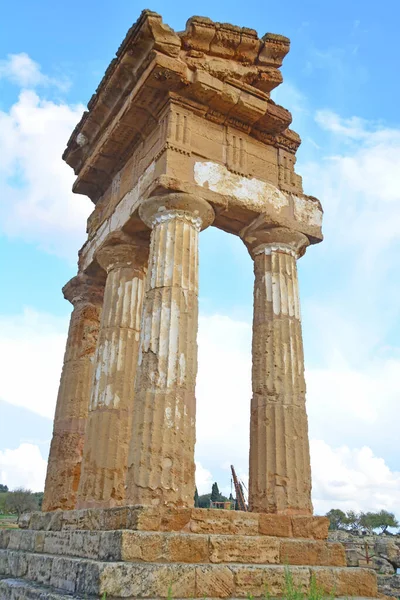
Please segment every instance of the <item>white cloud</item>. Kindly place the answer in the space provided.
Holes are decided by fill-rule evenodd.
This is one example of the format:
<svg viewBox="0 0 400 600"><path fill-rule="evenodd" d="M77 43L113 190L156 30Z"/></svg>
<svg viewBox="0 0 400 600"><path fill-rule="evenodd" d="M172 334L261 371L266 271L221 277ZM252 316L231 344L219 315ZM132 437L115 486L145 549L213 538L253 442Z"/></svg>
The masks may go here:
<svg viewBox="0 0 400 600"><path fill-rule="evenodd" d="M370 511L384 509L397 513L400 500L400 472L394 472L389 469L383 458L376 457L368 445L361 448L351 448L344 446L333 448L321 440L311 440L311 446L314 510L319 514L324 514L332 508L339 508L343 510Z"/></svg>
<svg viewBox="0 0 400 600"><path fill-rule="evenodd" d="M60 79L52 78L42 73L40 65L27 54L23 52L18 54L9 54L6 59L0 60L0 79L6 79L12 83L24 88L33 88L41 86L54 86L62 90L69 88L69 82L66 78Z"/></svg>
<svg viewBox="0 0 400 600"><path fill-rule="evenodd" d="M1 231L11 237L17 237L36 244L47 251L75 262L77 255L77 251L85 239L86 220L94 206L87 197L73 194L71 190L75 176L71 168L62 161L61 156L73 128L79 120L83 110L81 105L74 106L42 99L33 90L23 90L15 104L6 112L0 111L0 155L2 159L0 163L0 213Z"/></svg>
<svg viewBox="0 0 400 600"><path fill-rule="evenodd" d="M202 315L199 320L199 367L196 391L197 401L197 434L196 455L199 461L217 477L217 469L224 472L224 479L230 481L230 465L234 464L239 470L247 473L251 387L251 326L245 322L236 321L226 316L219 315L207 316Z"/></svg>
<svg viewBox="0 0 400 600"><path fill-rule="evenodd" d="M197 461L196 464L196 485L199 495L205 494L210 492L212 486L213 480L211 472L204 468L201 463Z"/></svg>
<svg viewBox="0 0 400 600"><path fill-rule="evenodd" d="M301 169L305 183L305 188L320 196L325 210L324 226L326 239L325 246L329 245L329 251L341 254L350 249L357 254L351 264L358 267L362 264L364 268L374 269L382 258L383 252L393 248L393 243L400 243L400 187L399 183L400 161L400 130L355 117L344 119L330 111L319 111L316 115L316 121L322 129L332 135L329 141L325 140L326 155L320 160L303 165ZM382 268L387 269L386 263Z"/></svg>
<svg viewBox="0 0 400 600"><path fill-rule="evenodd" d="M0 314L0 397L11 404L24 407L46 417L53 418L64 353L67 323L66 319L26 309L22 315L6 316Z"/></svg>
<svg viewBox="0 0 400 600"><path fill-rule="evenodd" d="M34 492L43 491L46 472L46 462L43 458L37 445L24 443L14 450L7 449L0 452L0 483L7 485L10 491L18 487L23 487Z"/></svg>

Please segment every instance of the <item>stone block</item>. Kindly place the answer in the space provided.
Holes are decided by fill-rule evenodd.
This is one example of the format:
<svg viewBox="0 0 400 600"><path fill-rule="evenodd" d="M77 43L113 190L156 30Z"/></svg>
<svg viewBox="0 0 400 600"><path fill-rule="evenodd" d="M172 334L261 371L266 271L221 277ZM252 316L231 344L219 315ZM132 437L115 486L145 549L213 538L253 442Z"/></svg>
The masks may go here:
<svg viewBox="0 0 400 600"><path fill-rule="evenodd" d="M337 577L335 577L337 584L336 582L337 595L344 596L355 596L376 597L378 593L377 586L377 578L376 574L373 570L360 568L346 569L340 569Z"/></svg>
<svg viewBox="0 0 400 600"><path fill-rule="evenodd" d="M195 592L197 597L202 598L228 598L234 593L235 585L233 572L229 567L222 565L216 565L212 566L208 565L202 565L195 568L196 578L196 585Z"/></svg>
<svg viewBox="0 0 400 600"><path fill-rule="evenodd" d="M70 552L69 546L70 542L70 532L66 531L56 532L50 531L46 533L44 537L43 552L47 554L53 554L58 555L69 554Z"/></svg>
<svg viewBox="0 0 400 600"><path fill-rule="evenodd" d="M169 562L196 563L203 563L208 561L209 557L209 536L203 535L180 533L171 533L166 540L166 544L167 550L165 556Z"/></svg>
<svg viewBox="0 0 400 600"><path fill-rule="evenodd" d="M303 516L292 516L292 534L294 538L328 539L329 519L325 517Z"/></svg>
<svg viewBox="0 0 400 600"><path fill-rule="evenodd" d="M44 552L44 548L45 536L46 536L45 532L41 531L35 531L35 543L34 552L38 552L40 553Z"/></svg>
<svg viewBox="0 0 400 600"><path fill-rule="evenodd" d="M71 600L71 595L65 595L61 592L51 591L47 588L45 592L34 584L23 580L13 579L5 579L0 582L0 596L1 600Z"/></svg>
<svg viewBox="0 0 400 600"><path fill-rule="evenodd" d="M8 545L8 549L13 550L19 550L20 544L21 539L23 531L19 530L15 529L17 530L11 530L10 532Z"/></svg>
<svg viewBox="0 0 400 600"><path fill-rule="evenodd" d="M161 517L160 510L146 507L132 507L128 514L128 520L127 525L128 529L147 531L159 531L161 524Z"/></svg>
<svg viewBox="0 0 400 600"><path fill-rule="evenodd" d="M210 561L213 563L232 563L265 564L275 564L279 562L279 558L280 540L273 538L266 538L251 536L210 536Z"/></svg>
<svg viewBox="0 0 400 600"><path fill-rule="evenodd" d="M84 595L99 595L100 579L100 571L101 563L94 561L88 561L82 560L78 562L75 589L77 593Z"/></svg>
<svg viewBox="0 0 400 600"><path fill-rule="evenodd" d="M1 548L0 553L0 576L6 576L12 574L10 573L9 562L9 556L11 555L10 551L7 551Z"/></svg>
<svg viewBox="0 0 400 600"><path fill-rule="evenodd" d="M11 532L13 530L9 530L3 529L5 530L0 530L0 549L6 549L8 546L10 538Z"/></svg>
<svg viewBox="0 0 400 600"><path fill-rule="evenodd" d="M161 516L160 531L179 531L183 530L188 526L191 516L192 509L181 509L165 509L161 511Z"/></svg>
<svg viewBox="0 0 400 600"><path fill-rule="evenodd" d="M190 525L190 531L194 533L227 534L231 532L232 521L231 514L227 511L219 511L207 509L196 509L192 509Z"/></svg>
<svg viewBox="0 0 400 600"><path fill-rule="evenodd" d="M130 561L161 562L164 558L164 546L165 534L157 533L150 533L130 531L124 531L122 537L121 559L125 561Z"/></svg>
<svg viewBox="0 0 400 600"><path fill-rule="evenodd" d="M19 528L24 529L29 528L30 526L31 517L31 513L25 513L21 515L18 520L18 524Z"/></svg>
<svg viewBox="0 0 400 600"><path fill-rule="evenodd" d="M259 519L259 533L263 535L269 536L284 537L292 537L292 522L290 516L286 515L266 514L261 513L258 515Z"/></svg>
<svg viewBox="0 0 400 600"><path fill-rule="evenodd" d="M104 511L103 517L104 527L105 530L114 530L125 529L128 527L128 523L131 513L132 507L126 506L109 509Z"/></svg>
<svg viewBox="0 0 400 600"><path fill-rule="evenodd" d="M50 580L50 585L55 588L64 590L64 591L73 593L75 591L75 587L77 576L78 567L79 565L77 561L71 561L70 559L66 559L62 557L56 557L53 561Z"/></svg>
<svg viewBox="0 0 400 600"><path fill-rule="evenodd" d="M235 595L240 598L245 597L256 596L266 592L266 587L264 582L265 578L263 572L248 565L240 567L234 570Z"/></svg>
<svg viewBox="0 0 400 600"><path fill-rule="evenodd" d="M235 574L235 591L238 598L246 597L250 594L257 596L263 596L267 594L274 596L281 596L284 594L286 578L285 567L281 565L271 565L263 567L251 565L242 566L233 565L232 569ZM302 590L304 593L308 591L310 579L310 570L306 567L292 567L290 570L294 586Z"/></svg>
<svg viewBox="0 0 400 600"><path fill-rule="evenodd" d="M323 541L318 541L290 540L282 540L280 547L280 563L291 565L328 566L346 566L346 557L344 549L342 545L337 543L330 543Z"/></svg>
<svg viewBox="0 0 400 600"><path fill-rule="evenodd" d="M53 557L46 555L32 554L28 556L28 579L44 585L49 585L50 583L53 560Z"/></svg>
<svg viewBox="0 0 400 600"><path fill-rule="evenodd" d="M34 530L53 531L60 531L62 527L62 523L64 512L62 511L55 511L53 512L37 512L31 513L31 517L29 523L29 528Z"/></svg>
<svg viewBox="0 0 400 600"><path fill-rule="evenodd" d="M35 551L35 544L36 532L31 530L21 530L20 533L22 534L20 538L19 549L22 551Z"/></svg>
<svg viewBox="0 0 400 600"><path fill-rule="evenodd" d="M338 568L312 567L311 572L315 577L317 585L322 588L326 594L331 594L335 596L342 596L377 597L377 582L376 575L373 570L358 568Z"/></svg>
<svg viewBox="0 0 400 600"><path fill-rule="evenodd" d="M230 511L232 523L230 533L237 535L246 535L244 536L259 535L259 515L256 513L237 511Z"/></svg>
<svg viewBox="0 0 400 600"><path fill-rule="evenodd" d="M11 551L9 554L8 561L9 573L16 577L24 577L28 570L28 561L26 556L24 553Z"/></svg>
<svg viewBox="0 0 400 600"><path fill-rule="evenodd" d="M69 553L74 556L97 560L99 557L99 552L101 537L101 531L71 531L70 534L69 549Z"/></svg>
<svg viewBox="0 0 400 600"><path fill-rule="evenodd" d="M105 564L100 575L100 585L98 593L113 597L122 597L167 598L169 590L173 598L179 596L189 598L195 595L195 572L193 567L189 568L185 565L176 564L172 565L148 565L128 563Z"/></svg>
<svg viewBox="0 0 400 600"><path fill-rule="evenodd" d="M123 535L127 532L121 531L106 531L101 533L101 537L99 547L99 554L98 556L99 560L111 561L115 560L116 561L122 560L122 543Z"/></svg>

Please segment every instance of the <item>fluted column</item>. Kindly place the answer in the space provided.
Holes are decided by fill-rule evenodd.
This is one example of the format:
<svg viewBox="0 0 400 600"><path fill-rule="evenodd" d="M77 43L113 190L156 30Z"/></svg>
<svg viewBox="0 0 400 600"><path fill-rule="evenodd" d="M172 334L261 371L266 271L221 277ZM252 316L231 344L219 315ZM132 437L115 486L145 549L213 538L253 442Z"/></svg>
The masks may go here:
<svg viewBox="0 0 400 600"><path fill-rule="evenodd" d="M195 442L195 386L197 370L198 284L198 233L213 221L214 213L207 201L185 194L171 194L167 196L150 198L140 208L140 217L152 229L149 266L146 282L138 370L136 381L133 424L127 483L128 503L148 505L165 505L179 507L192 506L195 488L194 446Z"/></svg>
<svg viewBox="0 0 400 600"><path fill-rule="evenodd" d="M134 240L122 234L112 236L98 252L96 258L107 274L99 338L95 359L95 365L84 451L82 473L78 496L78 507L109 507L121 505L125 500L125 489L128 453L134 403L134 383L137 364L144 281L148 257L148 242L143 243L139 238Z"/></svg>
<svg viewBox="0 0 400 600"><path fill-rule="evenodd" d="M85 430L88 410L93 369L93 359L98 337L104 282L87 276L83 274L79 274L67 283L63 289L64 297L70 301L74 307L71 317L58 395L48 464L43 503L43 510L48 511L59 509L69 510L76 508L76 496L80 479Z"/></svg>
<svg viewBox="0 0 400 600"><path fill-rule="evenodd" d="M297 258L303 254L309 242L303 234L276 227L244 236L254 261L254 271L255 275L252 355L253 359L252 374L253 393L251 407L249 487L249 504L252 511L286 514L311 514L311 476L308 431L305 397L304 363L297 272Z"/></svg>

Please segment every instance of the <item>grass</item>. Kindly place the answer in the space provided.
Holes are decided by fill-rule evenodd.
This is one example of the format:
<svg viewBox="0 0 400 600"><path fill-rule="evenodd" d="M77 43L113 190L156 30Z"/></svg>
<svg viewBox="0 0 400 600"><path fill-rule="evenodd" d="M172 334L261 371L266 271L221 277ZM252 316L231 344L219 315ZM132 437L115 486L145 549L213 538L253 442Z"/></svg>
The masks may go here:
<svg viewBox="0 0 400 600"><path fill-rule="evenodd" d="M0 530L3 529L9 529L18 528L17 519L17 517L13 515L8 515L0 514Z"/></svg>

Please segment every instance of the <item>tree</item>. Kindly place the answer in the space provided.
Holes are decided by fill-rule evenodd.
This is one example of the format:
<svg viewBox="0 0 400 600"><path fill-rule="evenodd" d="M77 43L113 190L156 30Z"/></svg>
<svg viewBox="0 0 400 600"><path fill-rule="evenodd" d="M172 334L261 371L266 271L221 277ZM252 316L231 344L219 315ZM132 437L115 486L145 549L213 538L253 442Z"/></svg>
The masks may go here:
<svg viewBox="0 0 400 600"><path fill-rule="evenodd" d="M199 507L199 497L197 487L197 485L195 489L194 500L194 505L195 507Z"/></svg>
<svg viewBox="0 0 400 600"><path fill-rule="evenodd" d="M198 499L198 504L199 508L209 508L210 506L210 502L211 494L203 494L205 495L200 495Z"/></svg>
<svg viewBox="0 0 400 600"><path fill-rule="evenodd" d="M1 493L0 494L0 514L5 514L7 511L6 503L7 497L7 493L3 493L5 492Z"/></svg>
<svg viewBox="0 0 400 600"><path fill-rule="evenodd" d="M354 511L351 510L346 512L345 523L346 527L352 531L358 531L360 526L360 515Z"/></svg>
<svg viewBox="0 0 400 600"><path fill-rule="evenodd" d="M332 509L326 514L326 518L327 516L330 522L329 527L330 530L334 530L345 529L346 525L346 514L342 510L338 509Z"/></svg>
<svg viewBox="0 0 400 600"><path fill-rule="evenodd" d="M10 491L8 489L8 486L3 484L0 484L0 493L6 492Z"/></svg>
<svg viewBox="0 0 400 600"><path fill-rule="evenodd" d="M37 501L39 511L40 510L42 509L42 505L44 494L44 492L36 492L32 495L34 495Z"/></svg>
<svg viewBox="0 0 400 600"><path fill-rule="evenodd" d="M385 510L381 510L380 512L374 514L373 529L381 529L382 534L386 533L389 527L395 528L399 528L399 523L396 518L394 514L389 512Z"/></svg>
<svg viewBox="0 0 400 600"><path fill-rule="evenodd" d="M212 486L211 496L211 500L212 502L216 502L221 501L221 495L218 486L217 482L214 482Z"/></svg>
<svg viewBox="0 0 400 600"><path fill-rule="evenodd" d="M38 503L37 499L33 493L29 490L21 488L18 488L13 491L7 493L6 504L6 508L8 512L15 514L19 517L25 512L33 511L38 509Z"/></svg>
<svg viewBox="0 0 400 600"><path fill-rule="evenodd" d="M371 534L376 526L376 513L368 512L365 513L361 512L359 516L359 525L362 530L366 531Z"/></svg>

